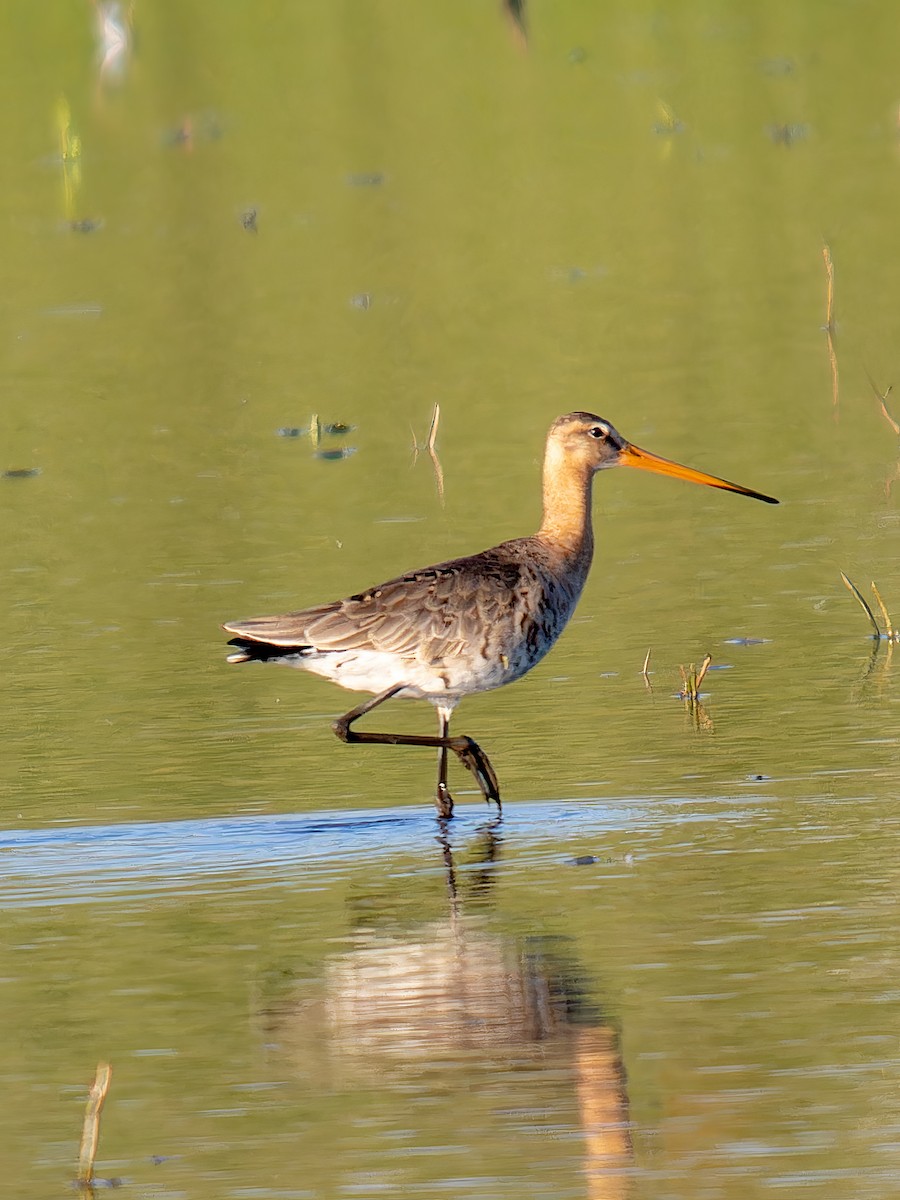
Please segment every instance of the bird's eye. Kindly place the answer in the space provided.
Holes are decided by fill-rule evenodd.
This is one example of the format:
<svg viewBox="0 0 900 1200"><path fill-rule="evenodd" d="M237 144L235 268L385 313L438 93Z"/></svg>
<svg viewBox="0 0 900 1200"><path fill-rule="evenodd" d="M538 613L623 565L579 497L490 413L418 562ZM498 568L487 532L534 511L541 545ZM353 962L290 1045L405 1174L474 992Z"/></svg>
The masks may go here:
<svg viewBox="0 0 900 1200"><path fill-rule="evenodd" d="M607 431L600 426L593 426L588 431L590 436L596 439L600 439L606 437Z"/></svg>

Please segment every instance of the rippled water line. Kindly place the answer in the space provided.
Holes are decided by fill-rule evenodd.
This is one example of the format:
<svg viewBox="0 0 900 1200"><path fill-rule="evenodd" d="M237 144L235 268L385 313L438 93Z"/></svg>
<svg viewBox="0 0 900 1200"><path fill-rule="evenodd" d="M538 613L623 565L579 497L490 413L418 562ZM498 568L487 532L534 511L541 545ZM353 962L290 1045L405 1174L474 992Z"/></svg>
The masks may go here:
<svg viewBox="0 0 900 1200"><path fill-rule="evenodd" d="M433 813L424 807L297 815L248 816L197 820L0 831L0 906L19 907L143 897L190 888L196 892L198 878L204 878L210 890L223 885L249 890L283 883L291 868L304 867L301 876L292 873L291 886L307 890L316 889L355 862L400 854L417 854L432 847L440 831ZM748 819L748 806L734 807L732 802L687 801L667 802L635 800L614 803L582 801L516 806L501 824L503 835L531 847L577 834L580 842L617 829L652 830L675 824ZM449 833L452 842L461 841L486 824L483 809L462 809Z"/></svg>

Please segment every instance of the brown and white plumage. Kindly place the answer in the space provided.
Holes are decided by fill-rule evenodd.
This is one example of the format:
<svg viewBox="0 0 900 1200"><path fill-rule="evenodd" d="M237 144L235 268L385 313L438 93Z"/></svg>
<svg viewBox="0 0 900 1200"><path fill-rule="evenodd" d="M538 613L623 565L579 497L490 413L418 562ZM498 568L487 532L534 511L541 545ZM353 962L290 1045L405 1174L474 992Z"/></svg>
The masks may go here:
<svg viewBox="0 0 900 1200"><path fill-rule="evenodd" d="M575 609L592 561L591 482L597 470L619 465L638 467L741 493L774 504L773 498L660 458L631 445L603 419L585 412L559 417L548 433L543 475L544 514L537 534L509 541L482 552L413 571L345 599L282 615L226 623L235 650L228 662L270 661L317 673L350 690L375 693L375 697L335 722L335 730L344 740L433 745L440 750L437 806L444 817L453 812L446 780L447 750L452 749L473 773L486 797L499 803L499 789L489 759L471 739L449 737L449 715L462 696L499 687L522 676L550 651ZM360 716L392 696L429 700L439 711L441 734L435 738L396 734L356 733L350 726Z"/></svg>
<svg viewBox="0 0 900 1200"><path fill-rule="evenodd" d="M237 663L252 658L292 658L290 664L320 674L351 690L378 691L399 685L399 695L452 706L464 695L494 688L519 678L549 651L572 612L586 577L589 559L576 577L561 571L538 537L510 541L488 551L414 571L346 599L283 616L263 617L226 625L241 649L228 660Z"/></svg>

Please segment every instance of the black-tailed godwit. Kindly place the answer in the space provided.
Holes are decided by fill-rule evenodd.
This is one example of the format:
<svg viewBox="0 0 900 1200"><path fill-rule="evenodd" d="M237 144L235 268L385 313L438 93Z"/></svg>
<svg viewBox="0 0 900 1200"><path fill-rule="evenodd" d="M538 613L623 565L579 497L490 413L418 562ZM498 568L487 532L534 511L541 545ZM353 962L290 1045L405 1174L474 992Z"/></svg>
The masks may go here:
<svg viewBox="0 0 900 1200"><path fill-rule="evenodd" d="M439 748L436 802L440 817L452 816L453 802L447 783L448 750L453 751L474 776L486 800L500 805L499 784L489 757L471 737L449 735L450 714L463 696L499 687L522 677L550 651L575 609L591 566L594 544L591 516L591 482L596 471L617 466L638 468L736 492L774 505L773 497L658 457L629 443L604 418L577 411L557 419L548 433L543 470L543 521L537 534L500 543L494 548L413 571L345 599L290 613L230 622L223 628L233 635L228 662L267 661L311 671L346 688L375 694L334 722L334 733L345 742L425 746ZM355 731L357 719L394 697L428 700L437 710L440 730L437 736Z"/></svg>

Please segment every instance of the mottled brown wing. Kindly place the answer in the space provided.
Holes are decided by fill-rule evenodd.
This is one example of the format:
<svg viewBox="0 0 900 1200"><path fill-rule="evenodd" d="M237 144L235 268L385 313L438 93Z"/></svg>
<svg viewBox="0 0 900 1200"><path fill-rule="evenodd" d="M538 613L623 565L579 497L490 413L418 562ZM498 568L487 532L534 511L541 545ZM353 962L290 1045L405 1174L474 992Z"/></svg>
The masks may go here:
<svg viewBox="0 0 900 1200"><path fill-rule="evenodd" d="M256 618L227 624L224 629L240 637L286 647L312 647L321 651L368 649L433 662L487 640L503 621L509 622L521 602L522 571L519 563L490 552L444 563L397 578L347 599L281 616Z"/></svg>

